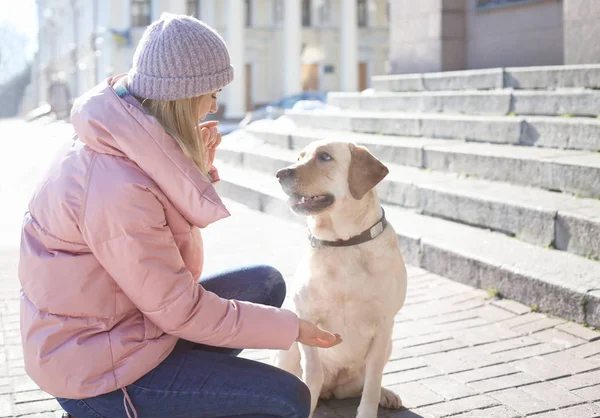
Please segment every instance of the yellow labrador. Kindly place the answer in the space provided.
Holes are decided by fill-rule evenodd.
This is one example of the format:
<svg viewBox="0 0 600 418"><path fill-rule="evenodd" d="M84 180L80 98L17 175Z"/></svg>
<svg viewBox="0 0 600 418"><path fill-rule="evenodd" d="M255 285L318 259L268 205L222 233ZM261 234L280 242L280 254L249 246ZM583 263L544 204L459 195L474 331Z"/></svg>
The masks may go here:
<svg viewBox="0 0 600 418"><path fill-rule="evenodd" d="M275 365L302 378L309 388L312 396L311 416L319 399L361 397L357 416L363 418L377 417L378 405L389 408L398 408L402 405L399 396L381 386L383 369L391 354L394 318L404 304L407 284L406 269L393 227L386 220L375 187L388 173L388 169L365 148L351 143L320 141L311 144L300 153L297 163L279 171L277 176L283 189L290 198L289 202L294 213L307 216L310 246L307 259L299 264L290 306L301 318L314 322L324 329L342 335L343 343L330 349L315 348L296 343L289 350L276 352L273 359Z"/></svg>

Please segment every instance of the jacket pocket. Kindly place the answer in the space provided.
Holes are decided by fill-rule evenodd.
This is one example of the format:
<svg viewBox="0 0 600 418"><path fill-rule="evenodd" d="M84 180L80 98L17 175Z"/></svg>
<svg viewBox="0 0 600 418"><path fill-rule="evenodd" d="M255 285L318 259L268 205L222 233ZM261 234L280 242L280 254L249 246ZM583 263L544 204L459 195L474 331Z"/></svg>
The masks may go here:
<svg viewBox="0 0 600 418"><path fill-rule="evenodd" d="M144 339L147 340L155 339L161 336L164 332L148 318L144 315L141 316L143 316L144 326Z"/></svg>

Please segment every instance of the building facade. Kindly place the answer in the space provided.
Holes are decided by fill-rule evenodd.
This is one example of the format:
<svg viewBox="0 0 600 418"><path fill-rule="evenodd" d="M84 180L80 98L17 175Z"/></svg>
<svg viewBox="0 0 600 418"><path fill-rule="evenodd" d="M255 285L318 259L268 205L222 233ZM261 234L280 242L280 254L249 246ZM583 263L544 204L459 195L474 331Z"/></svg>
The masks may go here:
<svg viewBox="0 0 600 418"><path fill-rule="evenodd" d="M595 0L391 0L390 5L390 73L410 73L505 67L600 63L600 57L600 1Z"/></svg>
<svg viewBox="0 0 600 418"><path fill-rule="evenodd" d="M240 118L249 109L307 90L328 91L354 91L368 88L371 76L387 73L388 43L388 0L38 0L39 34L39 47L33 76L38 102L48 101L49 92L58 85L72 97L78 96L108 76L125 72L129 69L135 48L146 26L165 12L194 15L216 29L227 42L236 74L234 82L225 89L220 99L227 117Z"/></svg>

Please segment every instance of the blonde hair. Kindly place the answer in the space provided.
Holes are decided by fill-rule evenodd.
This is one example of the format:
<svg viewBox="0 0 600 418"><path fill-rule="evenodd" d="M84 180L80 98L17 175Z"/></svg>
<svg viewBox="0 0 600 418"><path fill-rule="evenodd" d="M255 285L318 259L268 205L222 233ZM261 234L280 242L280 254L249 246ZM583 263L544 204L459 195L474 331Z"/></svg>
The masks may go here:
<svg viewBox="0 0 600 418"><path fill-rule="evenodd" d="M162 100L137 98L148 113L156 118L163 127L167 133L173 137L181 148L186 156L191 159L204 175L208 175L207 158L208 151L198 128L200 111L205 100L211 96L204 95L191 98L175 100Z"/></svg>

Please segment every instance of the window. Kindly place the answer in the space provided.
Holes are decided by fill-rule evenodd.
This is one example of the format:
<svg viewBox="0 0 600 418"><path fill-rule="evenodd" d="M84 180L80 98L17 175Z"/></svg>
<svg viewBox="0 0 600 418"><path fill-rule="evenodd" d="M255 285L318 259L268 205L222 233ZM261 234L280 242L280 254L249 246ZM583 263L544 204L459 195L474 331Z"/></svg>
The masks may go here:
<svg viewBox="0 0 600 418"><path fill-rule="evenodd" d="M309 0L302 0L302 26L306 27L310 27L311 25L311 1Z"/></svg>
<svg viewBox="0 0 600 418"><path fill-rule="evenodd" d="M367 0L357 0L357 14L358 26L361 27L367 27L368 25L368 9Z"/></svg>
<svg viewBox="0 0 600 418"><path fill-rule="evenodd" d="M131 0L131 23L133 27L148 26L151 22L151 0Z"/></svg>
<svg viewBox="0 0 600 418"><path fill-rule="evenodd" d="M283 0L273 0L273 20L274 24L278 24L282 23L284 19Z"/></svg>
<svg viewBox="0 0 600 418"><path fill-rule="evenodd" d="M509 6L537 2L542 0L477 0L477 8L482 9L493 9L495 8Z"/></svg>
<svg viewBox="0 0 600 418"><path fill-rule="evenodd" d="M331 22L331 0L320 0L318 7L319 23L322 26L326 26L330 24Z"/></svg>
<svg viewBox="0 0 600 418"><path fill-rule="evenodd" d="M246 18L245 25L247 27L251 27L252 25L252 0L245 0L245 20Z"/></svg>
<svg viewBox="0 0 600 418"><path fill-rule="evenodd" d="M187 14L199 18L200 14L199 5L199 0L187 0L186 3Z"/></svg>

